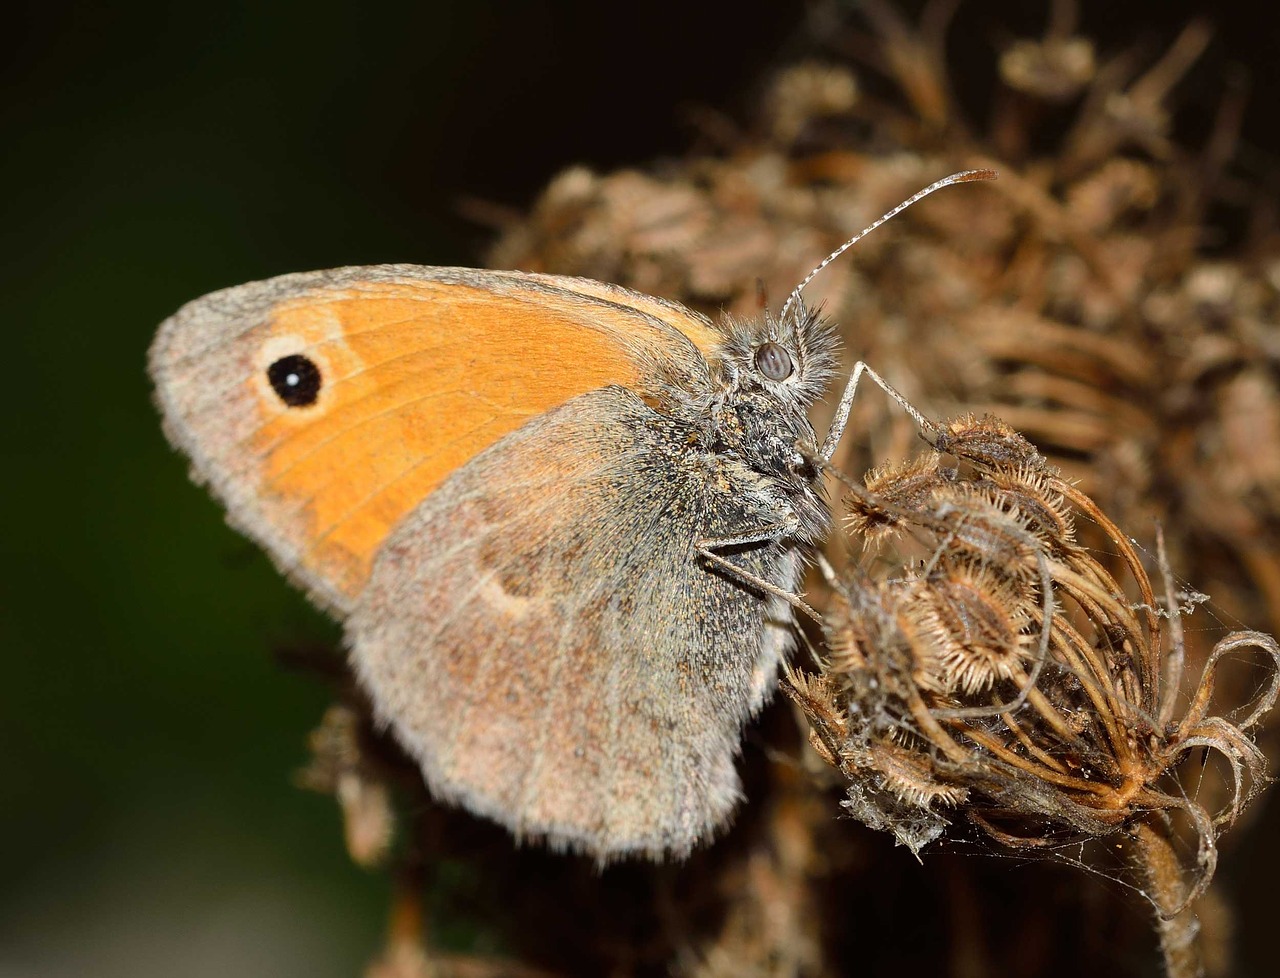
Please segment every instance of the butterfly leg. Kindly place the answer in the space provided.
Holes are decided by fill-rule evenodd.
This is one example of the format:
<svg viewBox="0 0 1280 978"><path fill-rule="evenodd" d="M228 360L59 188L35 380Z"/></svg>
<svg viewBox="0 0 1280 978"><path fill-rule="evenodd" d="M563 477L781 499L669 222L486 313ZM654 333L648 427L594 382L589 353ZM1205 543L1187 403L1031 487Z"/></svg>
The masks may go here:
<svg viewBox="0 0 1280 978"><path fill-rule="evenodd" d="M710 563L724 570L732 576L786 602L818 623L823 623L822 616L798 595L777 586L735 564L719 554L714 550L729 547L777 543L795 534L799 528L799 521L793 517L787 520L759 527L743 533L705 538L695 541L695 549L699 555Z"/></svg>
<svg viewBox="0 0 1280 978"><path fill-rule="evenodd" d="M845 388L830 427L820 449L819 455L822 463L829 462L845 430L859 382L864 373L868 376L913 419L921 430L927 432L936 432L936 426L919 411L899 392L863 361L858 361L855 365Z"/></svg>

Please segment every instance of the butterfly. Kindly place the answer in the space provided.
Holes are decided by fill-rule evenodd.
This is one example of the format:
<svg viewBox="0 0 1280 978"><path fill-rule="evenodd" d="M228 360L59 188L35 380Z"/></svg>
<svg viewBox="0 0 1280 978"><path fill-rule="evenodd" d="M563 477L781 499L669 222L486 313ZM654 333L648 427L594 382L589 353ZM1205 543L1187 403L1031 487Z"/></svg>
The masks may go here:
<svg viewBox="0 0 1280 978"><path fill-rule="evenodd" d="M678 304L580 277L390 264L293 274L215 292L186 305L161 326L148 357L166 433L241 530L317 603L343 622L352 665L377 715L420 766L433 796L505 825L518 837L588 854L602 863L630 854L682 857L728 822L743 793L735 767L743 727L771 695L792 641L805 556L829 530L821 473L847 420L856 372L821 448L806 413L825 393L835 365L835 334L799 295L825 261L794 291L779 315L715 322ZM964 171L926 188L866 230L943 185L989 177L989 171Z"/></svg>

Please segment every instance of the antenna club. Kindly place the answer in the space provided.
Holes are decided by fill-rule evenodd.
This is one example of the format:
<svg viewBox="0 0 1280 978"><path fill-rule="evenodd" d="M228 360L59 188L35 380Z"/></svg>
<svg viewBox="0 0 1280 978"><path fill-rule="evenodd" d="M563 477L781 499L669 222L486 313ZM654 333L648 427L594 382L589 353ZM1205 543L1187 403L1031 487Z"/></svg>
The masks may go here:
<svg viewBox="0 0 1280 978"><path fill-rule="evenodd" d="M979 168L960 172L947 179L947 182L964 183L970 182L987 181L998 179L999 174L998 171L992 168Z"/></svg>

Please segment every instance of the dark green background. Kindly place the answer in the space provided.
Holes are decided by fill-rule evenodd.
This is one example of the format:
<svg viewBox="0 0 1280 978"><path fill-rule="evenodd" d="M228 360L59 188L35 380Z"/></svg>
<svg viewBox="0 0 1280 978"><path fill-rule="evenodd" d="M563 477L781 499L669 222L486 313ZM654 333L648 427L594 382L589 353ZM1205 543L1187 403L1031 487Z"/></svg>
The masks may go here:
<svg viewBox="0 0 1280 978"><path fill-rule="evenodd" d="M185 478L185 465L166 448L150 401L143 356L156 324L184 302L210 290L287 271L372 262L476 263L489 234L458 216L463 198L520 206L562 166L581 161L603 168L677 152L691 140L679 109L699 102L737 113L772 60L797 52L798 1L748 16L738 5L421 3L372 6L320 2L292 5L46 4L6 15L0 26L0 242L5 360L0 645L0 975L355 975L379 941L387 882L348 863L333 802L292 788L289 775L305 760L305 736L329 700L323 685L278 667L273 645L337 638ZM1245 21L1228 25L1219 49L1256 69L1250 136L1266 149L1275 91L1270 48ZM1101 4L1092 17L1122 43L1142 33L1161 42L1195 5L1179 4L1144 27L1139 11L1122 23ZM986 62L996 34L988 17L968 20L970 56ZM1268 937L1263 910L1246 908L1243 931ZM1032 32L1040 19L1006 12L1003 22Z"/></svg>

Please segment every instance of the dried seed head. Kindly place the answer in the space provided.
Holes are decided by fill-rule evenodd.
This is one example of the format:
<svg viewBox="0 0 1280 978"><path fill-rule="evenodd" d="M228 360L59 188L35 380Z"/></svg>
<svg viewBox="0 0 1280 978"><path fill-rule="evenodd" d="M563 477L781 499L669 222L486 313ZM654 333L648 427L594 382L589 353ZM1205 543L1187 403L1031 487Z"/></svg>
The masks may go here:
<svg viewBox="0 0 1280 978"><path fill-rule="evenodd" d="M949 421L939 429L935 445L938 451L948 453L977 465L996 471L1013 469L1036 470L1046 467L1046 461L1029 441L1009 425L998 418L989 415L979 418L971 414Z"/></svg>
<svg viewBox="0 0 1280 978"><path fill-rule="evenodd" d="M858 84L853 74L846 67L807 62L786 69L779 73L769 91L765 109L774 139L785 145L792 145L807 127L824 119L846 116L854 109L859 97Z"/></svg>
<svg viewBox="0 0 1280 978"><path fill-rule="evenodd" d="M972 695L991 689L996 682L1021 676L1038 639L1038 626L1034 625L1031 614L1039 604L1030 586L979 563L946 560L911 590L909 609L931 651L927 663L938 671L934 675L918 679L922 686Z"/></svg>
<svg viewBox="0 0 1280 978"><path fill-rule="evenodd" d="M955 47L942 24L950 4L930 4L919 28L886 3L875 2L857 32L821 16L821 52L860 50L877 99L831 99L819 78L791 75L763 103L770 114L741 130L710 129L719 151L609 175L580 174L571 194L549 193L530 224L509 231L494 265L584 275L683 300L712 315L721 307L744 316L759 311L757 281L780 297L866 219L954 165L957 146L997 162L1005 172L989 192L954 195L934 210L906 217L895 232L814 283L854 350L925 403L957 403L999 413L1028 435L1122 526L1145 533L1153 513L1162 517L1181 571L1227 599L1243 619L1280 621L1280 580L1280 495L1276 491L1280 440L1267 437L1271 402L1237 386L1244 374L1275 375L1274 323L1280 319L1280 241L1257 181L1229 163L1242 96L1226 91L1206 145L1175 145L1163 128L1206 32L1194 25L1166 52L1121 51L1102 68L1091 68L1066 3L1054 3L1051 30L1007 53L999 69L1006 89L975 113L958 111L943 52ZM1143 652L1128 636L1148 628L1106 594L1086 556L1060 545L1046 553L1090 604L1055 617L1053 654L1035 690L1053 698L1057 728L1017 712L1022 734L1064 772L1107 772L1118 763L1109 740L1131 732L1109 716L1152 717L1148 679L1122 683L1093 669L1112 663L1124 676L1138 676ZM879 794L863 811L890 811L916 845L944 824ZM883 411L870 419L844 470L869 468L860 446L886 444L898 421ZM1041 547L1055 531L1023 498L1016 504ZM1203 662L1207 631L1195 631L1187 660ZM906 520L911 534L884 534L886 544L934 531ZM1041 110L1083 84L1075 104ZM1128 589L1135 590L1116 560L1105 561ZM960 721L942 718L948 737ZM1090 659L1095 639L1108 646Z"/></svg>
<svg viewBox="0 0 1280 978"><path fill-rule="evenodd" d="M1148 165L1132 159L1114 159L1103 164L1097 171L1073 185L1068 192L1066 204L1072 215L1090 233L1099 234L1111 229L1125 217L1148 212L1160 199L1157 173Z"/></svg>
<svg viewBox="0 0 1280 978"><path fill-rule="evenodd" d="M878 715L876 704L887 696L902 695L904 689L901 677L915 672L920 653L918 641L910 633L912 622L899 614L898 603L892 591L881 587L864 587L855 583L848 587L841 601L836 604L826 630L829 650L828 674L838 687L851 682L859 686L858 697L871 715ZM890 669L871 668L868 658L869 653L878 664L893 663Z"/></svg>
<svg viewBox="0 0 1280 978"><path fill-rule="evenodd" d="M958 561L974 561L1018 579L1031 579L1039 575L1042 545L1031 529L1030 522L1018 509L1016 498L1006 494L987 494L983 485L970 482L956 484L934 498L931 507L922 514L930 523L946 551Z"/></svg>
<svg viewBox="0 0 1280 978"><path fill-rule="evenodd" d="M991 488L985 495L993 503L999 506L1012 506L1024 521L1028 531L1036 537L1050 554L1075 545L1074 517L1059 487L1060 481L1041 467L1017 469L1013 471L994 470L977 484L980 488L989 483Z"/></svg>
<svg viewBox="0 0 1280 978"><path fill-rule="evenodd" d="M884 465L869 472L864 479L866 493L851 494L846 498L847 530L873 543L894 535L906 525L898 514L903 510L918 511L928 499L932 499L948 479L940 467L941 456L935 452L904 463Z"/></svg>
<svg viewBox="0 0 1280 978"><path fill-rule="evenodd" d="M900 747L884 746L868 758L874 769L882 778L881 787L905 806L920 809L929 809L935 806L952 807L964 801L968 793L965 787L938 779L929 760L917 751Z"/></svg>
<svg viewBox="0 0 1280 978"><path fill-rule="evenodd" d="M962 818L999 843L1033 850L1069 836L1085 839L1142 829L1146 853L1154 852L1150 833L1171 833L1170 812L1182 812L1197 837L1197 856L1177 905L1152 895L1162 915L1175 915L1206 886L1215 866L1217 833L1234 820L1265 779L1265 760L1247 733L1280 696L1280 644L1258 633L1234 633L1217 644L1183 719L1175 720L1182 652L1177 600L1170 587L1164 603L1172 617L1163 629L1152 584L1133 546L1090 499L1061 479L1026 440L998 419L966 417L940 427L939 445L972 465L943 479L936 452L919 463L884 467L869 477L864 510L891 512L900 538L925 549L893 563L882 554L839 591L829 625L832 653L821 677L829 696L821 710L805 710L823 734L824 754L848 778L847 810L916 850L942 834L951 818ZM1208 714L1219 661L1247 649L1268 657L1272 669L1242 720ZM1225 802L1215 815L1179 788L1168 790L1166 783L1189 752L1205 748L1226 758L1231 775ZM1075 540L1073 522L1078 511L1103 531L1130 580L1127 588ZM1137 611L1125 591L1139 595Z"/></svg>

